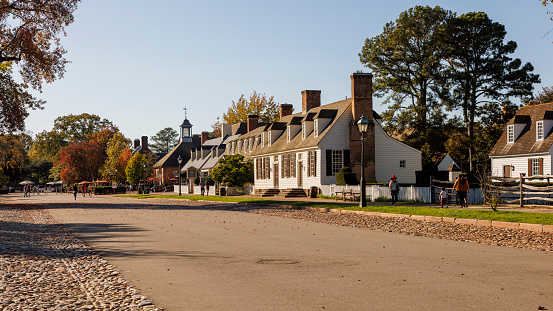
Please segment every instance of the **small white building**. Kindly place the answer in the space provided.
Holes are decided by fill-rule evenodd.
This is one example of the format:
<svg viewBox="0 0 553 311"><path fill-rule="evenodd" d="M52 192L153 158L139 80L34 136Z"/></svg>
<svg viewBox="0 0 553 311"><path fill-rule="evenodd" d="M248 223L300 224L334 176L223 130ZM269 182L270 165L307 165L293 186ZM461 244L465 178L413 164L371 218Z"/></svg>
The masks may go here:
<svg viewBox="0 0 553 311"><path fill-rule="evenodd" d="M489 154L491 161L492 176L501 177L519 177L521 173L525 176L542 175L552 175L553 133L552 134L553 125L553 103L547 103L545 104L535 105L522 107L512 119L507 124L505 130Z"/></svg>
<svg viewBox="0 0 553 311"><path fill-rule="evenodd" d="M307 90L302 92L302 111L294 114L288 105L281 105L280 121L262 126L240 136L227 146L227 154L241 153L247 158L254 159L254 178L256 191L267 189L277 189L281 191L294 188L307 189L336 183L335 175L345 166L349 166L359 179L361 171L361 136L355 123L363 116L372 123L365 137L365 179L367 183L379 183L388 182L392 175L396 175L400 183L416 183L415 171L421 171L421 152L391 137L382 129L380 116L372 110L372 74L355 73L351 76L352 90L352 97L347 99L321 106L320 97L321 90Z"/></svg>

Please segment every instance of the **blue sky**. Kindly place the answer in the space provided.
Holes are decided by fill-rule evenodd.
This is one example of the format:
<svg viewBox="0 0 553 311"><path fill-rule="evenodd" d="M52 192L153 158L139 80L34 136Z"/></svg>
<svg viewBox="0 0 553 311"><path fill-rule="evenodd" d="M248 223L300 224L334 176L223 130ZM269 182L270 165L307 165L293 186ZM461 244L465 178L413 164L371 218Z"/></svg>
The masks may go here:
<svg viewBox="0 0 553 311"><path fill-rule="evenodd" d="M301 109L301 91L307 89L321 89L321 101L325 104L350 97L350 74L358 70L369 71L360 63L358 55L366 39L380 34L385 23L396 20L400 13L416 5L440 6L459 14L474 11L485 11L491 19L506 26L507 39L517 42L518 48L515 56L533 64L542 81L535 92L553 85L553 34L543 37L553 26L540 0L474 1L434 1L418 2L405 0L389 1L309 1L303 0L285 1L208 1L83 0L75 14L75 22L67 28L67 35L62 41L70 61L64 78L44 87L42 93L35 95L47 101L44 110L31 111L26 128L34 133L52 129L54 118L69 114L92 113L108 119L117 125L125 136L134 139L144 135L151 136L166 127L178 128L184 118L184 106L188 107L188 118L193 125L193 134L212 130L211 125L243 94L247 96L255 91L274 97L277 102L293 104L296 112ZM374 110L381 112L387 109L376 99Z"/></svg>

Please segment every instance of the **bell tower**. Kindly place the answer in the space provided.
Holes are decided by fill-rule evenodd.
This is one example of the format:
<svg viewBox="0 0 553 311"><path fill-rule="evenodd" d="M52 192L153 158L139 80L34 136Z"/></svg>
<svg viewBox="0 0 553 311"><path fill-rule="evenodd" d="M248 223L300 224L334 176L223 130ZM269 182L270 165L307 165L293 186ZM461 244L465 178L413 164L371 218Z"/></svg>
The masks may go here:
<svg viewBox="0 0 553 311"><path fill-rule="evenodd" d="M185 111L185 118L183 122L180 126L180 142L192 142L192 125L187 118L187 109L186 106L183 110Z"/></svg>

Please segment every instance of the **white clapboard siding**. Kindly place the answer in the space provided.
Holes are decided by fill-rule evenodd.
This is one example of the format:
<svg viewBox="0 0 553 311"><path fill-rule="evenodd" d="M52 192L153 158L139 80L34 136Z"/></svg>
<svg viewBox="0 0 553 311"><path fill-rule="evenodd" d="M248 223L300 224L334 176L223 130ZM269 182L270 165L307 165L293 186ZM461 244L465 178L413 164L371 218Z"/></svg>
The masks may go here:
<svg viewBox="0 0 553 311"><path fill-rule="evenodd" d="M320 162L319 166L321 174L320 175L321 184L324 185L335 184L336 180L335 176L326 176L326 150L350 150L349 141L349 125L352 119L352 106L350 105L344 112L325 136L319 144L320 150L324 151L320 153Z"/></svg>
<svg viewBox="0 0 553 311"><path fill-rule="evenodd" d="M542 154L540 155L536 154L531 156L527 155L522 156L500 157L491 157L491 164L492 176L503 177L504 171L504 166L508 165L515 168L511 172L511 177L519 177L521 173L528 177L528 160L534 158L543 158L543 174L549 175L553 173L551 167L551 155Z"/></svg>
<svg viewBox="0 0 553 311"><path fill-rule="evenodd" d="M416 181L415 171L419 171L422 169L421 152L387 135L387 134L377 122L375 122L375 153L376 175L376 179L378 183L388 182L391 178L392 174L396 176L399 183L415 183ZM406 163L406 167L400 169L400 163L403 159Z"/></svg>

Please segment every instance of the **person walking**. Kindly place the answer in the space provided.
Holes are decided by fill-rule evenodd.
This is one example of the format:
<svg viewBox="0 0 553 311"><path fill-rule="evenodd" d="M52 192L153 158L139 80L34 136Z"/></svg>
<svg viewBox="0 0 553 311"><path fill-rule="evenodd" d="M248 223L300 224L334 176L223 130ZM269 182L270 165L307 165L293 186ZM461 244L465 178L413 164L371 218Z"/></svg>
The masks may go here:
<svg viewBox="0 0 553 311"><path fill-rule="evenodd" d="M84 183L81 185L81 189L82 195L84 198L86 195L86 185Z"/></svg>
<svg viewBox="0 0 553 311"><path fill-rule="evenodd" d="M442 187L441 190L440 194L440 198L441 208L444 208L444 203L445 205L445 207L448 208L448 194L445 187Z"/></svg>
<svg viewBox="0 0 553 311"><path fill-rule="evenodd" d="M210 187L209 182L206 182L206 186L205 184L206 190L206 194L208 197L209 193L209 189Z"/></svg>
<svg viewBox="0 0 553 311"><path fill-rule="evenodd" d="M468 180L464 178L464 175L460 174L453 187L457 194L461 208L467 207L466 206L466 199L467 195L469 192L469 185Z"/></svg>
<svg viewBox="0 0 553 311"><path fill-rule="evenodd" d="M202 180L200 183L201 195L203 196L205 193L205 182Z"/></svg>
<svg viewBox="0 0 553 311"><path fill-rule="evenodd" d="M77 184L75 184L73 185L73 189L74 199L76 200L78 189Z"/></svg>
<svg viewBox="0 0 553 311"><path fill-rule="evenodd" d="M24 197L27 197L27 185L24 185L23 189L24 195Z"/></svg>
<svg viewBox="0 0 553 311"><path fill-rule="evenodd" d="M392 205L396 205L395 204L398 200L399 190L399 186L397 182L397 179L395 175L392 175L392 177L389 183L389 188L391 196L392 201Z"/></svg>

